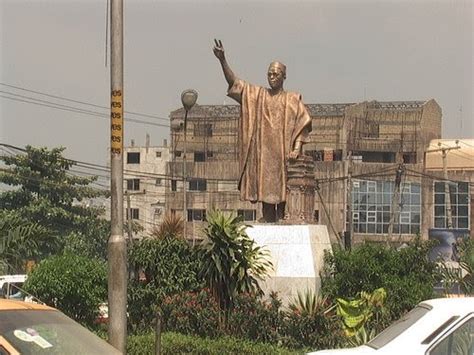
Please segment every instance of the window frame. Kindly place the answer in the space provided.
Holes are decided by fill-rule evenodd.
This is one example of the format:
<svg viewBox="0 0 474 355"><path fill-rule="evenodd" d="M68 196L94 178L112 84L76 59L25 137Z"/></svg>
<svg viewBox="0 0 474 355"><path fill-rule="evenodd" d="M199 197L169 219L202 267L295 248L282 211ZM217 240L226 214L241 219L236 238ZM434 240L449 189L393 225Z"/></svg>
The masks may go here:
<svg viewBox="0 0 474 355"><path fill-rule="evenodd" d="M140 164L141 159L140 152L127 152L127 164ZM131 157L135 157L137 159L131 159ZM132 162L131 160L138 160Z"/></svg>

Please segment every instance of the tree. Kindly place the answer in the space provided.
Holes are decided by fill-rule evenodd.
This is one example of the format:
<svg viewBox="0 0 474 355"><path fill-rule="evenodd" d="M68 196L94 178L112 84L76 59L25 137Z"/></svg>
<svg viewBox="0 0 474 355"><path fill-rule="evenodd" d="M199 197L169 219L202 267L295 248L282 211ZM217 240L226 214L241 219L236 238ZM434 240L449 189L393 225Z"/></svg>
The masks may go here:
<svg viewBox="0 0 474 355"><path fill-rule="evenodd" d="M13 213L9 216L10 212L2 210L0 213L0 262L3 273L20 273L24 271L25 267L24 262L28 259L36 259L40 250L45 248L45 245L54 241L49 240L47 230L38 224L26 222Z"/></svg>
<svg viewBox="0 0 474 355"><path fill-rule="evenodd" d="M21 221L21 226L34 226L41 227L48 239L48 243L38 243L37 257L39 258L62 251L69 240L71 244L94 245L95 250L85 250L93 256L105 256L107 238L108 234L108 222L97 217L103 212L99 208L83 206L79 203L85 199L104 196L108 193L90 186L98 177L84 177L73 175L70 168L76 163L63 157L62 154L65 148L55 148L51 150L27 146L23 153L12 156L1 156L6 168L0 172L0 183L10 185L11 189L0 193L0 203L2 210L0 215L3 225L8 225L15 221Z"/></svg>
<svg viewBox="0 0 474 355"><path fill-rule="evenodd" d="M107 300L107 275L106 262L72 254L65 254L63 255L50 257L42 261L32 272L25 283L24 288L27 292L49 305L58 308L67 315L85 325L92 326L96 320L99 314L99 305Z"/></svg>
<svg viewBox="0 0 474 355"><path fill-rule="evenodd" d="M207 217L208 224L204 232L208 240L199 247L199 258L201 262L200 276L206 281L221 310L228 312L232 309L235 297L242 293L263 293L257 281L264 278L272 265L268 257L268 253L258 246L249 237L246 232L247 225L242 222L241 218L233 215L226 215L219 211L211 211Z"/></svg>
<svg viewBox="0 0 474 355"><path fill-rule="evenodd" d="M145 238L133 244L129 254L129 262L132 269L136 270L135 276L129 283L129 320L133 328L145 328L151 326L156 316L156 310L162 303L165 297L199 289L202 285L197 276L199 262L193 248L185 241L172 236L160 238Z"/></svg>

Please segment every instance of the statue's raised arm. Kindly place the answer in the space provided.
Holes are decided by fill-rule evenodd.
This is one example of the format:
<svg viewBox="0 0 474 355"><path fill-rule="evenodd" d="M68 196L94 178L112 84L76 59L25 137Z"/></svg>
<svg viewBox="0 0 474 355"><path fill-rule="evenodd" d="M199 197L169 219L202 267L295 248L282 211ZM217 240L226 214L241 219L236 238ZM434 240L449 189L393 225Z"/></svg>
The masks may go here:
<svg viewBox="0 0 474 355"><path fill-rule="evenodd" d="M222 44L221 40L214 39L215 44L213 48L214 55L218 58L221 64L224 75L227 82L229 86L229 88L233 85L236 79L235 75L226 61L224 48Z"/></svg>

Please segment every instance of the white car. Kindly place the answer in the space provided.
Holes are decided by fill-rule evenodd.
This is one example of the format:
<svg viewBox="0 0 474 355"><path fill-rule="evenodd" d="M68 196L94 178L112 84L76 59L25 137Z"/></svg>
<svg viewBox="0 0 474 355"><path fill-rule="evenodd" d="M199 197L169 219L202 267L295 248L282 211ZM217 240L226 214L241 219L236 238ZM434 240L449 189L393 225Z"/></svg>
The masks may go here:
<svg viewBox="0 0 474 355"><path fill-rule="evenodd" d="M309 354L322 355L400 355L474 355L474 296L464 298L453 298L435 299L422 302L399 320L390 326L365 345L353 348L317 351Z"/></svg>

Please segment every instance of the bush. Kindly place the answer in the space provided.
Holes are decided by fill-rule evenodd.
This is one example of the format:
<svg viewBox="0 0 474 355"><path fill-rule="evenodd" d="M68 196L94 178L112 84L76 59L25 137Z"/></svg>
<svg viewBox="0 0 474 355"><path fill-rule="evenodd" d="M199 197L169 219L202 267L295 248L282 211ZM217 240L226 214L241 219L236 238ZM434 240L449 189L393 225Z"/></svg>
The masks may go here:
<svg viewBox="0 0 474 355"><path fill-rule="evenodd" d="M298 354L287 349L267 344L255 343L230 337L224 337L214 340L175 333L164 333L161 340L162 348L162 354L202 354L200 355L213 354ZM153 334L145 334L147 335L129 336L127 344L127 355L150 355L154 354L154 348L155 340Z"/></svg>
<svg viewBox="0 0 474 355"><path fill-rule="evenodd" d="M159 306L165 297L174 294L199 289L201 285L196 276L199 264L196 254L193 249L183 240L171 237L159 239L146 238L135 244L129 253L129 261L136 277L129 282L128 301L129 320L133 329L145 329L152 326Z"/></svg>
<svg viewBox="0 0 474 355"><path fill-rule="evenodd" d="M322 274L322 293L331 299L355 297L361 291L370 292L379 288L384 288L387 292L387 319L381 321L387 324L398 318L421 301L432 297L434 285L439 278L439 272L436 263L429 261L427 257L430 249L429 244L416 239L413 243L399 250L379 245L366 243L350 251L335 249L332 254L325 253L325 262Z"/></svg>
<svg viewBox="0 0 474 355"><path fill-rule="evenodd" d="M87 326L92 326L98 315L99 304L107 300L107 271L105 262L71 254L64 254L66 255L54 256L43 260L30 274L24 286L25 290L47 304L60 310L70 317Z"/></svg>
<svg viewBox="0 0 474 355"><path fill-rule="evenodd" d="M342 342L343 334L340 320L335 315L335 311L324 313L330 306L328 301L318 313L308 314L303 314L296 309L285 313L281 308L281 301L277 298L276 294L272 294L269 300L250 294L242 294L237 297L233 308L229 313L226 327L220 327L219 318L220 313L217 303L212 297L208 289L197 292L175 295L166 299L163 305L163 321L165 330L178 332L191 335L214 338L225 335L264 343L281 344L289 348L298 349L306 347L313 350L334 347Z"/></svg>
<svg viewBox="0 0 474 355"><path fill-rule="evenodd" d="M168 331L175 331L185 334L196 335L206 337L216 337L224 334L219 327L219 319L220 311L217 303L212 297L207 289L196 292L187 292L169 297L165 299L162 305L163 318L164 328Z"/></svg>
<svg viewBox="0 0 474 355"><path fill-rule="evenodd" d="M336 316L334 307L331 308L330 302L326 300L325 307L315 312L306 312L294 307L285 313L284 321L282 324L282 343L289 348L310 348L312 351L339 347L344 341L344 336L339 318Z"/></svg>
<svg viewBox="0 0 474 355"><path fill-rule="evenodd" d="M226 330L228 334L243 338L261 342L276 343L280 340L280 330L283 319L283 312L280 310L281 306L281 302L277 297L277 294L271 294L268 301L252 294L242 294L236 297L234 307L230 313Z"/></svg>

